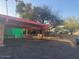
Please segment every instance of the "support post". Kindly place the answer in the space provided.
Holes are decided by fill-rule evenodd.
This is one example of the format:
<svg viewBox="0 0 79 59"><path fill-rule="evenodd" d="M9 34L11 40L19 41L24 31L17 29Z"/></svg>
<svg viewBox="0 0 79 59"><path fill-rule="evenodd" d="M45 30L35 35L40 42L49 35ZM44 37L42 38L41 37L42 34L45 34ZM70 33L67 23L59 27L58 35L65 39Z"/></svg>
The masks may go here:
<svg viewBox="0 0 79 59"><path fill-rule="evenodd" d="M0 24L0 47L4 46L4 24Z"/></svg>

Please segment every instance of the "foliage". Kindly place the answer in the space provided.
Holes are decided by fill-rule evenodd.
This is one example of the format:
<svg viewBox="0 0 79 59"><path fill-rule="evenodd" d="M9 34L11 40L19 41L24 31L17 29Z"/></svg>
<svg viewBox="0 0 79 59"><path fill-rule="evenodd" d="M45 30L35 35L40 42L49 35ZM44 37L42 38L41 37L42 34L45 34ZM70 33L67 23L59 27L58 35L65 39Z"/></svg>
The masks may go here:
<svg viewBox="0 0 79 59"><path fill-rule="evenodd" d="M79 29L79 21L74 17L68 17L64 22L64 27L70 30L71 32L71 34L78 29Z"/></svg>
<svg viewBox="0 0 79 59"><path fill-rule="evenodd" d="M30 3L25 4L23 1L19 1L16 7L17 12L16 10L16 12L20 15L21 18L30 19L34 21L38 21L42 23L44 23L44 20L48 20L49 21L52 26L53 24L53 27L58 25L62 23L61 21L62 21L58 15L53 14L51 10L46 6L41 7L37 6L32 6L32 4Z"/></svg>
<svg viewBox="0 0 79 59"><path fill-rule="evenodd" d="M40 22L44 22L44 20L49 20L50 19L51 11L47 8L49 7L34 7L33 12L33 19L39 20Z"/></svg>
<svg viewBox="0 0 79 59"><path fill-rule="evenodd" d="M29 2L29 4L25 4L23 1L19 1L16 7L17 8L16 11L20 16L21 18L25 18L30 19L32 18L32 6Z"/></svg>
<svg viewBox="0 0 79 59"><path fill-rule="evenodd" d="M20 14L24 12L24 9L22 8L25 8L25 3L22 1L18 1L17 5L16 6L16 13L19 13Z"/></svg>

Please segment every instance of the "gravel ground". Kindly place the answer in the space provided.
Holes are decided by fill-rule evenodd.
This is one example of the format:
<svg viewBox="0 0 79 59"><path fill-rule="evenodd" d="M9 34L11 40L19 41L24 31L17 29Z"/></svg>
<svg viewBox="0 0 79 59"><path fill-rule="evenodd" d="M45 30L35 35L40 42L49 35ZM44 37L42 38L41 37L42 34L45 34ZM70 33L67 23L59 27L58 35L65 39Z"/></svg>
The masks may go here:
<svg viewBox="0 0 79 59"><path fill-rule="evenodd" d="M79 59L79 46L78 46L74 48L68 45L67 43L55 41L47 41L43 40L45 41L42 41L38 40L40 41L36 40L19 40L15 41L9 40L10 41L6 41L5 46L0 48L0 59Z"/></svg>

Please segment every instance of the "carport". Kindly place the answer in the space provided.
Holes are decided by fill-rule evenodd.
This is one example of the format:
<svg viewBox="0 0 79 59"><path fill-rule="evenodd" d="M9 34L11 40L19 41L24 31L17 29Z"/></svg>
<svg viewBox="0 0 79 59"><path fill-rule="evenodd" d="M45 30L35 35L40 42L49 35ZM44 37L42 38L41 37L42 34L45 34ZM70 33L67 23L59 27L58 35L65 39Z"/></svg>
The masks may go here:
<svg viewBox="0 0 79 59"><path fill-rule="evenodd" d="M38 30L42 32L44 30L48 28L48 25L47 24L43 24L32 21L31 21L27 19L18 18L4 15L0 15L0 45L2 46L3 45L5 40L11 38L9 39L13 39L16 38L14 39L21 38L25 38L26 36L27 35L28 35L30 31L34 29L34 30ZM24 32L25 32L25 33L24 34Z"/></svg>

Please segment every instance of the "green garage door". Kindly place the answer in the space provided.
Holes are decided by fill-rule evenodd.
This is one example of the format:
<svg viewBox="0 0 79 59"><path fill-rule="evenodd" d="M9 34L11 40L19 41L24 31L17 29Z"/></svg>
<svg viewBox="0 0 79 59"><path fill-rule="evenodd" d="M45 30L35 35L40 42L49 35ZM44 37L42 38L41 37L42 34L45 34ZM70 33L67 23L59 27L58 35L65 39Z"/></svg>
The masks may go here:
<svg viewBox="0 0 79 59"><path fill-rule="evenodd" d="M11 28L7 27L9 28L5 28L5 33L4 31L5 38L22 38L23 34L23 30L19 28Z"/></svg>

